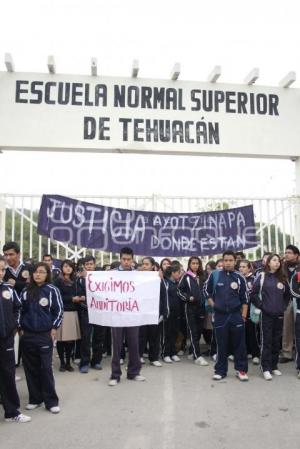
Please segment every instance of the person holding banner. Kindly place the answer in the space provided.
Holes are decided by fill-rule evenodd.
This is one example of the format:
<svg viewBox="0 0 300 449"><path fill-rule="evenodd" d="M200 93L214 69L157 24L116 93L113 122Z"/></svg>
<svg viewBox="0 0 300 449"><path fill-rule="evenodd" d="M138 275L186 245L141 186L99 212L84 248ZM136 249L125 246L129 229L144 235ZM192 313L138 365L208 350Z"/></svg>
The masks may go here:
<svg viewBox="0 0 300 449"><path fill-rule="evenodd" d="M139 350L139 326L133 326L131 327L112 327L112 334L113 352L111 364L111 376L108 385L111 386L115 386L119 383L122 374L120 362L124 338L126 338L128 346L128 353L129 357L127 373L127 379L137 381L144 381L146 380L144 376L140 375L141 365ZM120 271L129 271L133 270L134 255L132 249L128 247L123 247L120 252L120 264L117 269Z"/></svg>
<svg viewBox="0 0 300 449"><path fill-rule="evenodd" d="M159 324L153 325L145 325L140 327L139 332L139 343L141 363L144 364L143 354L148 342L149 346L149 360L151 364L156 367L161 367L162 365L159 360L160 340L160 329ZM155 260L151 257L146 257L142 259L142 263L143 271L156 271L155 266Z"/></svg>
<svg viewBox="0 0 300 449"><path fill-rule="evenodd" d="M195 363L201 366L208 366L208 363L202 355L201 355L199 342L204 329L205 309L205 302L203 294L203 287L205 279L205 274L203 269L201 260L198 257L192 256L188 261L187 271L181 279L179 280L178 291L180 298L184 301L186 321L191 343L191 351L194 357Z"/></svg>

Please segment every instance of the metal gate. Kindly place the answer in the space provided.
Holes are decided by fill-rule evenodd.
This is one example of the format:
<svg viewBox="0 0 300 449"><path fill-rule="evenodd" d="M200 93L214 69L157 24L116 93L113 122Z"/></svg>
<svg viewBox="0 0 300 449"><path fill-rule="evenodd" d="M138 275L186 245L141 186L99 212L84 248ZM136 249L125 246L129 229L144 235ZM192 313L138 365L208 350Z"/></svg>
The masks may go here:
<svg viewBox="0 0 300 449"><path fill-rule="evenodd" d="M253 204L258 238L258 246L245 252L249 260L255 260L262 257L264 251L274 251L278 253L283 253L285 246L290 243L294 243L295 225L300 205L299 197L279 198L260 198L196 197L162 196L154 194L150 196L85 196L79 195L74 197L78 199L107 206L149 211L182 213L193 212L202 212L210 210L220 210ZM67 258L76 260L88 253L94 255L101 264L111 262L117 255L95 250L88 250L60 242L50 240L37 234L37 220L41 199L39 195L0 194L0 238L1 250L5 241L11 240L19 242L24 260L30 257L40 261L43 253L51 253L56 259Z"/></svg>

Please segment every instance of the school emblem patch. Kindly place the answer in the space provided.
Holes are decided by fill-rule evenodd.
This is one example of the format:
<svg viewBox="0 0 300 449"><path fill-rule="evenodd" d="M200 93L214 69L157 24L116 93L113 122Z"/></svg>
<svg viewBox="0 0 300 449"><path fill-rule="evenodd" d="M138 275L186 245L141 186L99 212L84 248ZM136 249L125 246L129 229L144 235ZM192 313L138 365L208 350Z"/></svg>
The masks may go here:
<svg viewBox="0 0 300 449"><path fill-rule="evenodd" d="M280 282L277 283L277 288L281 290L284 288L283 284Z"/></svg>
<svg viewBox="0 0 300 449"><path fill-rule="evenodd" d="M230 287L234 290L236 290L238 288L238 284L236 282L232 282L230 285Z"/></svg>
<svg viewBox="0 0 300 449"><path fill-rule="evenodd" d="M29 271L28 270L24 270L22 273L22 277L25 279L28 279L29 277Z"/></svg>
<svg viewBox="0 0 300 449"><path fill-rule="evenodd" d="M48 299L44 297L45 298L41 298L39 302L40 305L44 307L48 305L49 303Z"/></svg>
<svg viewBox="0 0 300 449"><path fill-rule="evenodd" d="M4 290L2 293L2 297L7 300L9 300L11 298L11 294L9 290Z"/></svg>

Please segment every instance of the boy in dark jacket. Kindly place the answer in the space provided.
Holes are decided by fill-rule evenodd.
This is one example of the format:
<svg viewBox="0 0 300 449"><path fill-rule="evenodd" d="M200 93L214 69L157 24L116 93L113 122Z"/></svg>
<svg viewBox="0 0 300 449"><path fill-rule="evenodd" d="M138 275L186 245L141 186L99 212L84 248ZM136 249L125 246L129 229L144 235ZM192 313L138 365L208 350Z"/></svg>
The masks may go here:
<svg viewBox="0 0 300 449"><path fill-rule="evenodd" d="M229 345L231 342L234 355L234 361L237 377L242 381L247 381L248 364L245 337L245 322L247 318L248 302L248 296L245 278L239 273L235 271L235 266L236 260L234 252L230 251L226 251L223 255L223 260L224 266L222 270L216 270L211 273L205 285L204 294L208 304L213 307L214 313L214 327L217 344L217 358L213 380L220 380L227 376L228 364L228 351Z"/></svg>

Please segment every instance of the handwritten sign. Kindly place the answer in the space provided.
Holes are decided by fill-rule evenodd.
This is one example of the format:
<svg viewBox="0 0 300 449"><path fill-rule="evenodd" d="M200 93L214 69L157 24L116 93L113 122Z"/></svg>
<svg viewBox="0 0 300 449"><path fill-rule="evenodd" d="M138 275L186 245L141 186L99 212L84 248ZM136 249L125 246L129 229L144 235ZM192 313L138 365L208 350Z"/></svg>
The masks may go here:
<svg viewBox="0 0 300 449"><path fill-rule="evenodd" d="M113 327L125 327L138 326L150 324L158 324L159 314L159 305L160 279L157 272L116 271L101 272L97 271L87 273L86 283L87 295L87 301L89 317L89 323Z"/></svg>
<svg viewBox="0 0 300 449"><path fill-rule="evenodd" d="M122 247L130 246L137 255L157 256L162 257L166 256L175 257L183 256L219 254L226 250L241 250L257 246L255 225L252 205L221 211L216 211L201 213L163 213L129 210L98 205L80 201L57 195L44 195L39 213L38 232L49 237L54 240L65 242L83 247L97 249L110 252L119 252Z"/></svg>

